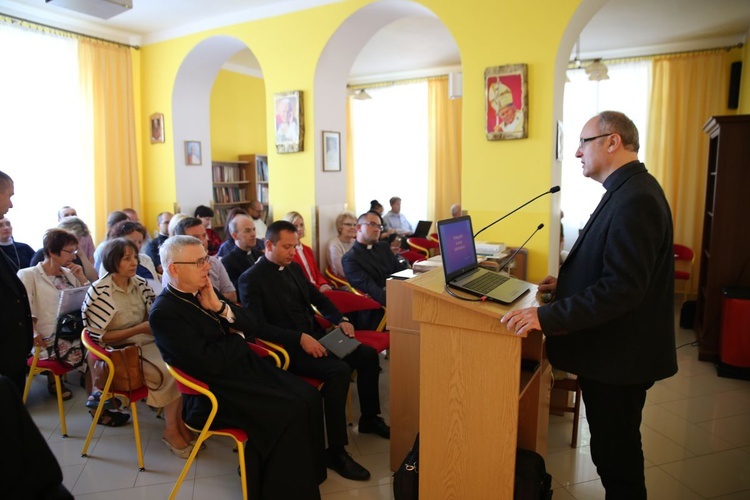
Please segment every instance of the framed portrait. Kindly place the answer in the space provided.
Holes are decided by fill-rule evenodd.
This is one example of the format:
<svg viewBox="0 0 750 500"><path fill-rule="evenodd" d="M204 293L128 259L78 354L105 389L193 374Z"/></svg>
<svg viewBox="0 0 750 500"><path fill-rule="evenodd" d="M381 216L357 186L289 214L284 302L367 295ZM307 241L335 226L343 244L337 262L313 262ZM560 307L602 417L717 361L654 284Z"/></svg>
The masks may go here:
<svg viewBox="0 0 750 500"><path fill-rule="evenodd" d="M151 142L152 144L165 142L164 133L164 115L161 113L154 113L149 117L150 123L150 130Z"/></svg>
<svg viewBox="0 0 750 500"><path fill-rule="evenodd" d="M490 67L485 70L485 101L486 113L485 130L487 140L493 140L520 139L528 137L528 108L527 67L526 63L501 66Z"/></svg>
<svg viewBox="0 0 750 500"><path fill-rule="evenodd" d="M304 129L302 91L290 91L274 94L275 135L276 153L293 153L303 151Z"/></svg>
<svg viewBox="0 0 750 500"><path fill-rule="evenodd" d="M332 172L341 171L340 132L324 131L322 132L323 138L323 172Z"/></svg>
<svg viewBox="0 0 750 500"><path fill-rule="evenodd" d="M189 166L198 166L202 164L202 160L201 141L185 141L185 164Z"/></svg>

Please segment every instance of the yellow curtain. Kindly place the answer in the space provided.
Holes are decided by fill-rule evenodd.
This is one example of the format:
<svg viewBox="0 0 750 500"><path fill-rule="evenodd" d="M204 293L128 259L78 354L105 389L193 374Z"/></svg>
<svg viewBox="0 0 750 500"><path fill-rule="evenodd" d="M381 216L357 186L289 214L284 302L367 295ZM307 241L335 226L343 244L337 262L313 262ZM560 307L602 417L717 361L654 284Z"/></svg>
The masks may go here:
<svg viewBox="0 0 750 500"><path fill-rule="evenodd" d="M450 207L455 203L461 203L462 118L462 98L451 100L448 96L448 81L447 77L429 79L428 84L429 161L428 188L428 216L433 220L440 220L450 217Z"/></svg>
<svg viewBox="0 0 750 500"><path fill-rule="evenodd" d="M653 59L652 93L649 120L647 166L663 188L672 211L674 224L674 241L692 248L696 255L696 271L699 266L707 171L708 139L702 128L711 116L734 113L727 110L729 64L732 59L726 50L707 53L687 54L657 57ZM697 290L698 280L694 278L692 282L693 291Z"/></svg>
<svg viewBox="0 0 750 500"><path fill-rule="evenodd" d="M130 49L106 43L81 39L79 43L79 59L81 91L90 129L82 131L83 140L89 142L87 149L92 155L94 190L95 197L94 204L98 216L95 223L95 233L98 239L104 239L106 215L111 211L129 207L141 212L140 189L137 162L132 64Z"/></svg>

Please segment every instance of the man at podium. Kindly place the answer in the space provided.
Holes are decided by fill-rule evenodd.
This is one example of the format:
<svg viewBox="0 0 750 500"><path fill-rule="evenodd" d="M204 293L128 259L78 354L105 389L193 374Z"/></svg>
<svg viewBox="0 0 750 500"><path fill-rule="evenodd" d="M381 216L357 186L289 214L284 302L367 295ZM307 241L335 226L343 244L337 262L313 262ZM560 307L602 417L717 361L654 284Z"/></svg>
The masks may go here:
<svg viewBox="0 0 750 500"><path fill-rule="evenodd" d="M552 366L578 375L591 434L591 453L608 499L646 500L643 455L639 428L647 390L658 380L672 376L677 370L674 334L674 261L671 211L661 188L637 157L639 147L638 132L633 122L622 113L605 111L589 120L582 131L576 156L582 160L583 175L603 184L607 190L560 269L558 279L548 275L539 286L539 291L552 293L552 301L538 308L526 308L509 312L501 320L512 331L519 333L536 329L547 334L547 353Z"/></svg>

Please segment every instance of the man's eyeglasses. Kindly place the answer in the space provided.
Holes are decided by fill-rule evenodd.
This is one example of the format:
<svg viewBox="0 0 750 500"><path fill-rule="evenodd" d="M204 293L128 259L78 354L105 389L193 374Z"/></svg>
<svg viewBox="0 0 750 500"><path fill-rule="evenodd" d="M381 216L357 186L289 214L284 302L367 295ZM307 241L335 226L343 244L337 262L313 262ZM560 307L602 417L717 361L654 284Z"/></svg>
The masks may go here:
<svg viewBox="0 0 750 500"><path fill-rule="evenodd" d="M198 259L195 261L181 261L173 262L173 264L191 264L200 269L201 268L207 263L209 262L209 256L205 256L205 257Z"/></svg>
<svg viewBox="0 0 750 500"><path fill-rule="evenodd" d="M69 253L73 255L77 255L78 254L78 250L77 248L73 250L61 249L64 252Z"/></svg>
<svg viewBox="0 0 750 500"><path fill-rule="evenodd" d="M380 224L373 222L367 222L363 224L377 229L381 231L384 229L384 226Z"/></svg>
<svg viewBox="0 0 750 500"><path fill-rule="evenodd" d="M580 138L579 143L579 148L581 148L587 143L596 139L609 136L610 135L612 135L612 133L605 133L607 134L603 134L595 136L584 138Z"/></svg>

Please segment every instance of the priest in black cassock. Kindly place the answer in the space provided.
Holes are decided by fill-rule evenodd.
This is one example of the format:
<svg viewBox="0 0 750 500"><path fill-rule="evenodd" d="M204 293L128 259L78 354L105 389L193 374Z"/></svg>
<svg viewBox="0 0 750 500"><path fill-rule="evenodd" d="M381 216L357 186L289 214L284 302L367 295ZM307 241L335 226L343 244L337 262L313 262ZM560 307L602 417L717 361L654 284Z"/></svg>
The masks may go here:
<svg viewBox="0 0 750 500"><path fill-rule="evenodd" d="M205 249L198 239L188 236L176 236L167 240L160 249L162 265L169 270L170 282L152 306L149 320L156 342L165 361L208 384L220 404L213 424L217 427L238 427L247 431L246 461L249 498L270 499L320 499L318 484L325 480L323 420L321 398L317 390L299 378L273 366L255 354L248 346L256 327L255 319L244 310L223 300L215 291L208 277L209 265ZM184 395L183 418L192 426L201 427L210 412L211 404L205 397Z"/></svg>

